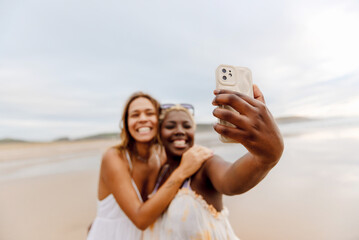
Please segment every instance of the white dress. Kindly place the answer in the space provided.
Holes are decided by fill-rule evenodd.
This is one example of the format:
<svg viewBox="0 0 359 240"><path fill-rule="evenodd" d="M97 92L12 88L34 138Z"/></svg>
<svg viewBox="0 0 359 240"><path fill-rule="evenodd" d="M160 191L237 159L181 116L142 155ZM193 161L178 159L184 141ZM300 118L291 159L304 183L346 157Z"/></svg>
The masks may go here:
<svg viewBox="0 0 359 240"><path fill-rule="evenodd" d="M208 204L203 198L192 190L190 186L190 181L186 181L183 187L178 192L165 213L151 226L143 232L144 236L143 237L144 240L220 240L240 240L235 234L228 220L228 211L226 207L219 213L213 206Z"/></svg>
<svg viewBox="0 0 359 240"><path fill-rule="evenodd" d="M88 235L87 240L138 240L142 239L142 231L137 228L122 210L116 201L113 195L109 194L105 199L97 201L97 215L93 223ZM133 179L131 179L134 188L141 202L143 202L141 195ZM130 169L132 172L132 164L128 153L126 150L126 157L129 163Z"/></svg>

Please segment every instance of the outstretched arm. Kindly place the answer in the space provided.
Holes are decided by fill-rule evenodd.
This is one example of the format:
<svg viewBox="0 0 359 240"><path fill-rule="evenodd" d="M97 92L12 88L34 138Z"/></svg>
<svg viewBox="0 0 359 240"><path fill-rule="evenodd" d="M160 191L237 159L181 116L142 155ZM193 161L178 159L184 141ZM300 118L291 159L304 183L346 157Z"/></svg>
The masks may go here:
<svg viewBox="0 0 359 240"><path fill-rule="evenodd" d="M284 146L282 137L273 117L265 104L263 95L257 86L254 84L254 99L246 95L227 90L215 90L216 97L213 101L213 105L229 105L241 114L237 114L225 109L217 107L213 112L214 116L234 124L236 127L225 126L220 124L214 126L215 131L240 143L248 150L248 153L232 164L225 162L217 156L207 162L205 167L207 174L217 191L228 195L239 194L249 190L259 183L276 164L279 160L282 154Z"/></svg>
<svg viewBox="0 0 359 240"><path fill-rule="evenodd" d="M182 183L186 178L190 176L199 169L205 160L212 156L212 151L203 147L195 146L187 151L183 156L180 165L171 175L153 196L144 203L140 201L132 185L130 172L126 163L126 161L123 161L115 149L111 149L104 155L101 167L101 177L105 185L114 196L117 202L121 208L129 218L139 229L143 230L153 223L167 207L176 194Z"/></svg>

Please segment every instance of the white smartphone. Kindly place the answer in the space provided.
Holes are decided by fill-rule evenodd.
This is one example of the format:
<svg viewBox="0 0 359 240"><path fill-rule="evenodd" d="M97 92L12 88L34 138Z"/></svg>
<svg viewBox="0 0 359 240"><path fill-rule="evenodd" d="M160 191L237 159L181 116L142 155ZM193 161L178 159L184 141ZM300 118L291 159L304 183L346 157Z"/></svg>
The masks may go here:
<svg viewBox="0 0 359 240"><path fill-rule="evenodd" d="M253 98L253 88L252 75L250 69L243 67L222 64L217 67L215 75L216 77L216 89L223 89L230 90L242 93L247 95ZM235 141L227 137L220 135L220 140L225 143L230 143ZM230 126L235 126L228 122L219 119L220 124ZM238 114L238 112L229 106L223 105L222 107L230 110Z"/></svg>

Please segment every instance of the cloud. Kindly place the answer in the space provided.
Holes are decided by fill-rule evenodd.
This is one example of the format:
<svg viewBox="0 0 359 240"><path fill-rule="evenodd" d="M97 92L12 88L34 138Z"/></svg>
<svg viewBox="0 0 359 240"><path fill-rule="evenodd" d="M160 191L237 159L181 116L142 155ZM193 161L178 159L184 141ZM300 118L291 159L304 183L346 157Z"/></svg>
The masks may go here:
<svg viewBox="0 0 359 240"><path fill-rule="evenodd" d="M5 1L0 3L0 101L0 110L4 121L0 126L3 130L0 136L24 137L45 139L56 137L58 133L52 132L54 122L61 119L63 132L77 132L78 126L74 123L83 123L83 132L95 130L101 124L108 126L112 121L117 125L123 103L132 92L142 90L150 93L163 102L192 102L196 108L197 121L213 122L211 101L213 97L214 71L217 65L224 63L245 66L252 70L254 82L258 84L266 96L267 103L275 116L293 115L324 116L337 114L346 116L359 115L357 110L352 109L358 101L354 96L358 89L359 54L357 26L359 7L355 1L261 1L223 1L219 2L197 1L166 2L158 1L115 2L91 1ZM26 122L40 122L49 129L45 132L36 131L37 125L27 125ZM19 125L16 130L14 124L8 124L10 120Z"/></svg>

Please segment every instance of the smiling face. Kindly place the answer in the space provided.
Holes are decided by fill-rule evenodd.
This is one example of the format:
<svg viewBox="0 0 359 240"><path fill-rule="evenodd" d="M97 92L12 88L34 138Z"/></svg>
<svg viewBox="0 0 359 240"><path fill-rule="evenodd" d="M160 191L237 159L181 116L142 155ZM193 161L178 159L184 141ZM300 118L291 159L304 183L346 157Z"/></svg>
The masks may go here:
<svg viewBox="0 0 359 240"><path fill-rule="evenodd" d="M157 129L158 121L157 114L156 110L151 101L144 97L140 97L131 102L128 109L128 116L127 121L128 125L128 129L131 135L136 141L146 143L144 142L149 142L154 139L157 133Z"/></svg>
<svg viewBox="0 0 359 240"><path fill-rule="evenodd" d="M167 155L180 156L191 147L194 143L194 137L195 129L194 124L190 116L186 112L179 110L173 110L166 114L160 129L161 140L166 150Z"/></svg>

